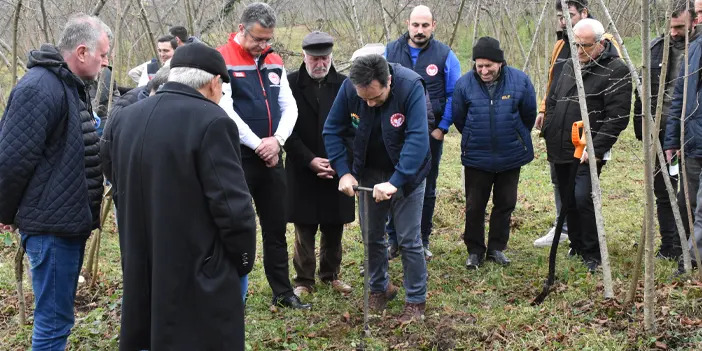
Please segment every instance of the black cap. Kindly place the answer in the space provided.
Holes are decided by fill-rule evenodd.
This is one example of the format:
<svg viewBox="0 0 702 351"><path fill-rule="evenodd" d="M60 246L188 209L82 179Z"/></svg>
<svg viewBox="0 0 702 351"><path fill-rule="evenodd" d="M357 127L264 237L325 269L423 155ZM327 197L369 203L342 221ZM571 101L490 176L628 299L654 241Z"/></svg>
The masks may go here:
<svg viewBox="0 0 702 351"><path fill-rule="evenodd" d="M474 62L477 58L487 59L491 61L500 63L504 62L504 55L503 51L500 47L499 41L493 38L487 36L479 38L477 42L473 48L473 52L472 57Z"/></svg>
<svg viewBox="0 0 702 351"><path fill-rule="evenodd" d="M181 46L176 49L170 63L170 68L183 67L187 67L200 69L214 75L219 75L224 83L229 83L230 79L225 62L221 54L216 50L202 43L194 43L187 45Z"/></svg>
<svg viewBox="0 0 702 351"><path fill-rule="evenodd" d="M334 44L332 36L324 32L318 31L314 31L305 36L302 42L302 49L308 54L312 56L325 56L330 54L332 50Z"/></svg>

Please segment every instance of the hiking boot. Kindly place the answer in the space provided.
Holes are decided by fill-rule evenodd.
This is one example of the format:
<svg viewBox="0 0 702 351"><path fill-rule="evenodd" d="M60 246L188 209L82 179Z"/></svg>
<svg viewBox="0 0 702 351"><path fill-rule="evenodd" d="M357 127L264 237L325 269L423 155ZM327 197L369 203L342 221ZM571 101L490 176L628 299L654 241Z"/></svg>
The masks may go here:
<svg viewBox="0 0 702 351"><path fill-rule="evenodd" d="M352 292L352 287L341 280L337 279L335 279L330 282L332 289L338 292L343 294L347 294Z"/></svg>
<svg viewBox="0 0 702 351"><path fill-rule="evenodd" d="M583 259L583 262L586 267L590 273L595 273L597 269L600 265L600 263L598 260L594 259Z"/></svg>
<svg viewBox="0 0 702 351"><path fill-rule="evenodd" d="M533 242L534 247L550 247L552 244L556 229L557 228L553 227L547 232L547 234L537 239ZM568 234L566 233L561 233L561 235L559 239L559 243L561 243L567 240L568 240Z"/></svg>
<svg viewBox="0 0 702 351"><path fill-rule="evenodd" d="M388 302L394 299L398 293L399 289L391 283L389 283L385 292L370 292L369 301L369 307L375 312L382 312L386 307Z"/></svg>
<svg viewBox="0 0 702 351"><path fill-rule="evenodd" d="M418 321L423 320L425 312L425 302L413 304L413 303L406 302L402 314L398 317L398 321L402 324L408 324L414 321Z"/></svg>

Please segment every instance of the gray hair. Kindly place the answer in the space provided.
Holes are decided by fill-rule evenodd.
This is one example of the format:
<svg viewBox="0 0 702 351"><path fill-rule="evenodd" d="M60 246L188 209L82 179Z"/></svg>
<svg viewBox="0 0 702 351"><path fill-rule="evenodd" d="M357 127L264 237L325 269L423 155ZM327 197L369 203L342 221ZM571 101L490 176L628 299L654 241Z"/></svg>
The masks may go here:
<svg viewBox="0 0 702 351"><path fill-rule="evenodd" d="M573 28L574 33L578 29L584 28L588 28L593 31L596 43L602 40L605 33L605 30L601 22L591 18L586 18L579 21Z"/></svg>
<svg viewBox="0 0 702 351"><path fill-rule="evenodd" d="M103 33L107 35L109 41L112 42L112 31L104 22L97 17L87 15L82 13L78 13L70 17L65 26L60 36L57 46L61 52L69 52L75 50L79 45L84 45L88 48L89 52L94 52L97 47L97 43L100 39Z"/></svg>
<svg viewBox="0 0 702 351"><path fill-rule="evenodd" d="M264 28L273 28L276 24L276 16L272 7L265 3L260 2L256 2L247 6L244 10L241 17L241 22L247 30L250 30L256 22Z"/></svg>
<svg viewBox="0 0 702 351"><path fill-rule="evenodd" d="M170 67L169 65L165 65L159 69L152 79L148 82L147 87L147 93L153 90L158 91L160 87L164 84L169 80Z"/></svg>
<svg viewBox="0 0 702 351"><path fill-rule="evenodd" d="M175 67L170 69L170 72L168 76L168 82L175 82L183 84L188 86L194 89L198 90L211 81L214 77L216 76L203 70L197 68L187 67Z"/></svg>

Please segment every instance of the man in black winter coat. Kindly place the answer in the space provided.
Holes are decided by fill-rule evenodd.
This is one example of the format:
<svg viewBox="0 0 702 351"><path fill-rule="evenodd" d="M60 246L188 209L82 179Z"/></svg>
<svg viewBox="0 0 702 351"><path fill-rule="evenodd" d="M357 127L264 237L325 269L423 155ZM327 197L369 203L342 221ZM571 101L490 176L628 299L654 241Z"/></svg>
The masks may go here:
<svg viewBox="0 0 702 351"><path fill-rule="evenodd" d="M199 43L179 48L171 61L169 80L156 95L122 109L113 119L111 150L113 163L112 176L120 202L118 219L123 267L123 297L120 342L120 350L244 350L244 316L239 277L249 273L253 266L255 253L255 220L252 202L241 165L238 131L235 124L217 104L222 95L222 82L230 81L223 58L216 50Z"/></svg>
<svg viewBox="0 0 702 351"><path fill-rule="evenodd" d="M655 116L658 101L662 101L662 112L660 126L659 139L662 146L664 143L667 118L679 118L680 116L671 116L670 108L672 103L675 85L679 77L684 59L686 31L689 35L689 42L692 43L702 31L692 26L696 15L691 5L689 12L685 10L686 5L684 1L680 1L671 15L669 33L656 38L650 43L651 57L651 114ZM657 215L661 237L661 245L656 257L666 259L678 259L682 253L681 243L676 226L670 201L664 179L657 160L655 162L654 192L656 199ZM661 67L664 49L664 35L670 35L670 43L664 94L662 99L658 99L658 87L663 72ZM637 93L635 105L634 122L635 132L637 139L642 140L642 108L640 99ZM689 228L684 191L679 191L677 200L685 230L689 237ZM696 194L700 169L698 163L690 162L686 166L689 174L694 174L690 194ZM678 176L674 173L670 178L672 185L677 188ZM691 195L691 205L693 209L696 205L696 197Z"/></svg>
<svg viewBox="0 0 702 351"><path fill-rule="evenodd" d="M101 68L107 66L111 32L109 28L95 16L77 15L69 19L56 46L45 44L29 54L28 71L11 92L3 118L0 122L0 230L13 230L17 227L21 235L21 241L30 262L35 303L32 348L36 350L64 350L74 321L74 299L86 241L92 230L98 227L103 178L100 169L98 138L87 88L85 82L95 80Z"/></svg>
<svg viewBox="0 0 702 351"><path fill-rule="evenodd" d="M593 201L591 195L591 176L587 161L587 157L596 157L598 174L609 158L610 150L620 134L627 126L630 112L632 87L628 69L612 43L604 38L604 28L599 21L587 18L580 21L573 28L576 44L579 48L577 58L582 66L582 76L586 97L587 110L593 137L594 150L585 150L575 177L575 186L573 192L559 191L564 204L568 204L568 223L571 254L581 256L588 269L593 272L601 262ZM548 161L554 163L558 182L561 186L567 186L570 182L571 176L570 171L575 149L571 140L571 130L573 123L581 120L578 95L572 61L570 60L564 64L560 78L556 84L551 84L546 103L546 118L542 130L546 143Z"/></svg>
<svg viewBox="0 0 702 351"><path fill-rule="evenodd" d="M295 223L295 249L293 264L297 274L294 280L295 287L294 292L299 296L313 291L316 261L315 248L315 237L318 227L321 232L319 277L322 282L330 284L334 290L343 293L350 293L352 288L338 278L342 256L341 242L344 224L354 221L354 198L346 196L337 190L339 179L329 162L322 137L322 129L335 98L346 76L336 72L332 60L333 39L329 34L321 32L313 32L304 37L302 45L305 60L299 70L288 75L288 80L298 108L298 118L292 133L285 145L286 153L286 171L289 188L287 213L289 222Z"/></svg>

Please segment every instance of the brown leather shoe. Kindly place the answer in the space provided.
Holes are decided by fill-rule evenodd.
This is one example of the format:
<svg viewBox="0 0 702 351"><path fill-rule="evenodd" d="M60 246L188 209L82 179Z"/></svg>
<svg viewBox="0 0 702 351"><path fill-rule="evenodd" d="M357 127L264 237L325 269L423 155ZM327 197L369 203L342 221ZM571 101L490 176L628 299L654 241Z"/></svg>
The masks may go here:
<svg viewBox="0 0 702 351"><path fill-rule="evenodd" d="M386 307L388 302L394 299L398 293L399 289L390 282L385 292L370 292L369 301L369 307L375 312L382 312Z"/></svg>
<svg viewBox="0 0 702 351"><path fill-rule="evenodd" d="M341 280L337 279L334 280L330 282L332 289L340 293L344 294L348 294L352 292L352 287Z"/></svg>
<svg viewBox="0 0 702 351"><path fill-rule="evenodd" d="M425 311L425 302L415 304L406 302L402 314L398 317L398 321L402 324L408 324L414 321L418 321L423 320Z"/></svg>

